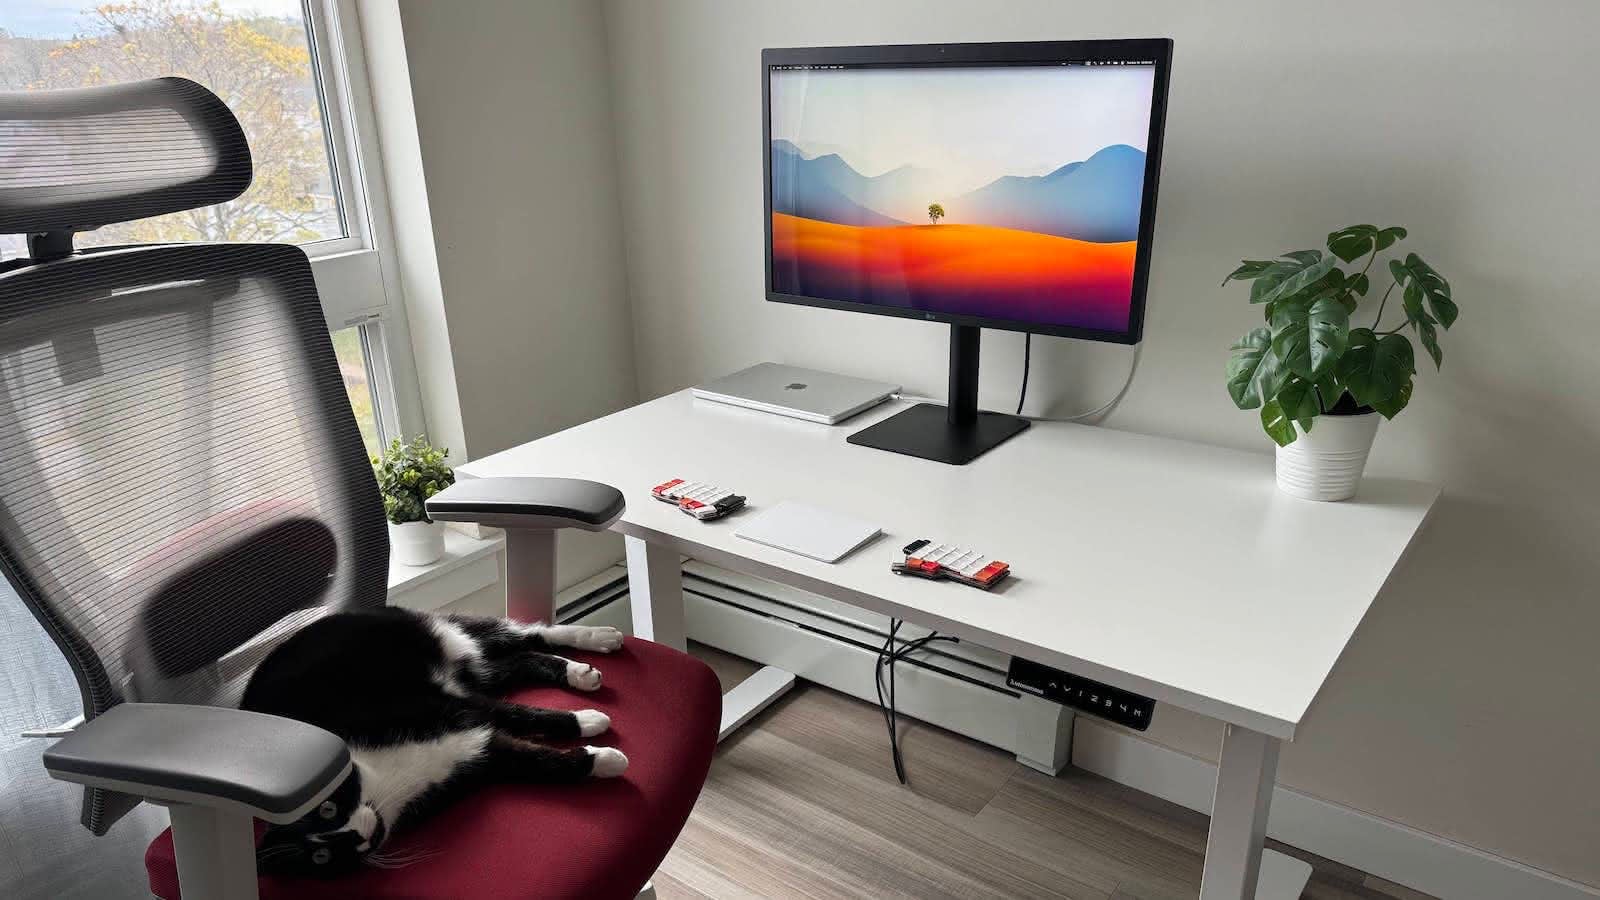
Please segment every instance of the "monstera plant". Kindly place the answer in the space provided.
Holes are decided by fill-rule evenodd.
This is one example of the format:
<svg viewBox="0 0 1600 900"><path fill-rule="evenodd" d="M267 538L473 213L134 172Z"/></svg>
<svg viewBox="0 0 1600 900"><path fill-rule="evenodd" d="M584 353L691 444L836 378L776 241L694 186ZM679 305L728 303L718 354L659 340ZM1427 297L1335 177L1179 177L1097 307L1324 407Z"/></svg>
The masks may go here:
<svg viewBox="0 0 1600 900"><path fill-rule="evenodd" d="M1408 236L1405 228L1356 225L1328 234L1325 252L1315 249L1290 251L1270 260L1246 260L1223 281L1251 281L1250 302L1260 306L1266 324L1250 331L1234 344L1227 370L1227 391L1240 410L1259 409L1263 429L1282 448L1312 429L1319 415L1375 411L1390 420L1407 406L1412 394L1416 360L1411 338L1413 334L1438 368L1443 360L1437 332L1453 325L1459 316L1449 282L1414 252L1399 256L1397 245ZM1379 293L1373 264L1387 252L1390 283Z"/></svg>

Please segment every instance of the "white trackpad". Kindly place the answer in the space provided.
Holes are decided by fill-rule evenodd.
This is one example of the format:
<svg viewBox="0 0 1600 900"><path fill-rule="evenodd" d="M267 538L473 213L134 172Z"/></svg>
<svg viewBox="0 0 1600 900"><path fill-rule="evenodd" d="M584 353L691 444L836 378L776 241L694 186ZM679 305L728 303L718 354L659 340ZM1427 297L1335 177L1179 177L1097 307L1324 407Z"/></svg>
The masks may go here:
<svg viewBox="0 0 1600 900"><path fill-rule="evenodd" d="M882 533L879 527L847 515L793 501L784 501L740 526L735 535L742 538L828 563L834 563Z"/></svg>

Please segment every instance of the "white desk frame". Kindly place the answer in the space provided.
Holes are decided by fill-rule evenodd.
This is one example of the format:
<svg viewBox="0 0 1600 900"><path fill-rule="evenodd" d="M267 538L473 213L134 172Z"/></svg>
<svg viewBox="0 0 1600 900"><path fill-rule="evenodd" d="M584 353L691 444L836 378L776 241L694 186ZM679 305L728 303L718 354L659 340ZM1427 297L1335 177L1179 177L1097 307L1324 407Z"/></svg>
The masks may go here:
<svg viewBox="0 0 1600 900"><path fill-rule="evenodd" d="M844 436L900 408L892 402L833 428L697 400L685 390L463 466L468 476L535 475L590 478L620 487L630 504L613 529L624 534L635 634L681 649L687 644L680 560L686 556L950 633L1219 719L1225 724L1200 897L1204 900L1238 900L1298 891L1308 867L1275 853L1263 868L1263 845L1281 741L1290 740L1360 620L1427 517L1439 493L1432 484L1369 478L1354 501L1331 504L1296 500L1274 490L1271 456L1064 423L1040 423L966 467L952 467L846 444ZM739 517L789 498L809 500L880 524L887 535L832 566L733 537ZM887 568L899 547L920 536L955 542L1007 559L1016 577L993 593L895 576ZM650 498L648 488L673 476L710 481L749 495L752 509L720 522L702 523ZM725 697L724 734L746 721L793 683L793 676L768 668Z"/></svg>

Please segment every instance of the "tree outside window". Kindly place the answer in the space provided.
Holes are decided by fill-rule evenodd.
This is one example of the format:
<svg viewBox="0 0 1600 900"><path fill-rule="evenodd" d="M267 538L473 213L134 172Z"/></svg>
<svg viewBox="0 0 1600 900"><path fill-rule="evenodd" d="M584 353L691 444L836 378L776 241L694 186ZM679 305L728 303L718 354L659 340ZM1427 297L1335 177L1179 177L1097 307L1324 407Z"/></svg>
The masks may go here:
<svg viewBox="0 0 1600 900"><path fill-rule="evenodd" d="M59 36L27 36L0 30L0 72L5 90L30 90L90 86L172 75L192 79L220 96L240 120L256 161L255 179L244 195L228 203L130 223L110 225L83 235L79 245L143 242L202 241L259 241L304 243L344 235L304 20L296 3L273 16L252 11L261 4L184 3L179 0L138 0L130 3L105 4L76 14L62 13L57 29L72 29Z"/></svg>
<svg viewBox="0 0 1600 900"><path fill-rule="evenodd" d="M77 236L77 246L204 241L309 243L348 235L332 163L305 15L299 0L145 0L89 6L82 0L32 0L0 6L0 90L40 90L101 85L164 76L181 76L200 83L218 95L239 119L250 145L255 169L253 182L243 195L227 203L132 222L112 224ZM380 443L363 328L351 327L334 333L334 344L354 412L370 450ZM23 235L0 236L0 255L26 255Z"/></svg>

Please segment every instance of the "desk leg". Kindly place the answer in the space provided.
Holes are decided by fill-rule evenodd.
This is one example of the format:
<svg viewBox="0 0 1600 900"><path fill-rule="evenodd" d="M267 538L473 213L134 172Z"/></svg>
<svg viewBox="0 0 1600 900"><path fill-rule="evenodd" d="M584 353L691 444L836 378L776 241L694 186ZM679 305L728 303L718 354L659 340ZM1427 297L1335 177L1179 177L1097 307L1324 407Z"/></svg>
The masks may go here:
<svg viewBox="0 0 1600 900"><path fill-rule="evenodd" d="M1019 763L1053 777L1059 775L1070 763L1075 714L1072 708L1023 692L1017 705L1017 719L1016 758Z"/></svg>
<svg viewBox="0 0 1600 900"><path fill-rule="evenodd" d="M676 551L630 536L625 536L625 544L634 635L681 650L686 649L685 615L680 560Z"/></svg>
<svg viewBox="0 0 1600 900"><path fill-rule="evenodd" d="M1252 900L1256 895L1269 810L1280 748L1280 740L1228 724L1223 738L1202 879L1201 900Z"/></svg>

